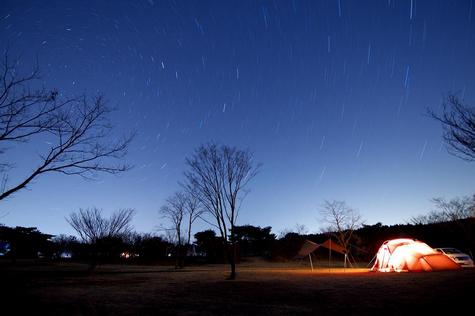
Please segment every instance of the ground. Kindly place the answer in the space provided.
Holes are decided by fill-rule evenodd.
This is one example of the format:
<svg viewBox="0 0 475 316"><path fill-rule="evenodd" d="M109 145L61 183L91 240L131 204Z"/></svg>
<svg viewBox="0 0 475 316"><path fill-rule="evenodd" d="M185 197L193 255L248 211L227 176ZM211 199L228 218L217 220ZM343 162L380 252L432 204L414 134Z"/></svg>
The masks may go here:
<svg viewBox="0 0 475 316"><path fill-rule="evenodd" d="M238 280L230 281L225 279L228 267L223 265L211 265L187 268L177 271L169 267L153 266L106 265L98 267L94 273L88 273L84 264L32 264L18 263L13 266L9 264L0 265L1 288L0 299L3 311L9 311L6 315L21 315L25 314L40 315L403 315L426 315L429 310L436 310L438 315L445 310L452 314L460 313L467 314L473 307L472 295L475 291L475 270L415 273L384 273L370 272L366 269L337 269L319 268L312 272L307 268L273 263L238 265Z"/></svg>

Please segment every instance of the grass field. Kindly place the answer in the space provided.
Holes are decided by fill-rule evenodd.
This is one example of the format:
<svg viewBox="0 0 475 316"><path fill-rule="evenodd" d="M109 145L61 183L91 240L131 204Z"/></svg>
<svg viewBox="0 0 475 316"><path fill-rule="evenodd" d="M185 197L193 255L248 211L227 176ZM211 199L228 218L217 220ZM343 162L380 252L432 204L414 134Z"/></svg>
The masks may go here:
<svg viewBox="0 0 475 316"><path fill-rule="evenodd" d="M21 264L0 266L1 286L1 306L5 312L0 315L230 315L426 315L429 310L437 310L438 314L447 309L449 315L469 315L473 313L475 285L475 270L420 273L381 273L369 272L365 269L337 269L319 268L312 272L305 268L281 264L266 263L238 265L238 278L234 281L225 281L228 265L210 265L187 268L177 271L169 267L149 266L103 265L91 274L86 271L87 266L79 264Z"/></svg>

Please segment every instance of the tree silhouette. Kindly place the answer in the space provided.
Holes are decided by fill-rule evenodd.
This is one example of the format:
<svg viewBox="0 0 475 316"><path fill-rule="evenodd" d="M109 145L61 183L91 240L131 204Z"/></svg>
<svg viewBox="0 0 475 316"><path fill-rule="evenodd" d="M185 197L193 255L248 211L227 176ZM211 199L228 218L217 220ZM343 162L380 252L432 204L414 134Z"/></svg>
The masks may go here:
<svg viewBox="0 0 475 316"><path fill-rule="evenodd" d="M429 115L436 120L442 123L444 131L444 139L447 145L449 153L468 161L475 161L475 108L463 103L456 95L450 94L443 103L443 110L442 114L438 114L430 110L429 111Z"/></svg>
<svg viewBox="0 0 475 316"><path fill-rule="evenodd" d="M435 206L435 209L424 215L420 215L410 218L409 222L416 225L437 223L457 221L462 219L471 218L475 218L475 195L471 196L457 197L448 201L445 199L440 197L431 199Z"/></svg>
<svg viewBox="0 0 475 316"><path fill-rule="evenodd" d="M38 162L31 172L17 182L10 185L8 173L13 166L13 161L0 161L0 171L3 175L0 193L0 201L29 185L31 181L46 173L58 173L66 175L77 175L87 178L93 177L100 173L109 173L116 174L127 170L131 167L122 163L115 164L110 161L123 158L134 135L125 136L114 141L111 137L112 126L108 118L111 109L107 106L103 96L89 98L84 95L78 97L62 98L57 90L33 89L41 77L37 65L28 75L21 75L19 70L17 61L10 61L7 50L4 55L0 71L0 155L4 154L8 145L13 143L20 144L32 142L45 145L38 157Z"/></svg>
<svg viewBox="0 0 475 316"><path fill-rule="evenodd" d="M193 188L196 195L209 215L214 219L214 223L210 223L218 229L227 249L230 246L228 251L231 268L230 279L234 279L236 275L236 243L234 231L239 212L240 204L245 196L245 189L249 182L257 173L260 165L256 165L250 152L223 145L219 146L215 144L209 144L198 147L192 156L185 161L189 169L185 172L189 188Z"/></svg>
<svg viewBox="0 0 475 316"><path fill-rule="evenodd" d="M362 218L358 211L347 206L346 202L333 200L329 201L325 200L323 206L320 212L323 220L329 226L324 230L333 234L341 246L345 249L345 253L348 254L350 250L350 242L356 229L360 227L362 223Z"/></svg>
<svg viewBox="0 0 475 316"><path fill-rule="evenodd" d="M175 242L175 268L183 267L183 250L184 244L183 235L183 226L182 228L183 221L186 215L186 209L187 199L186 195L182 192L177 192L166 200L166 204L160 208L160 212L164 218L165 218L171 223L172 227L167 231L173 234L172 235Z"/></svg>
<svg viewBox="0 0 475 316"><path fill-rule="evenodd" d="M121 209L115 212L108 218L103 217L100 209L96 208L91 209L81 209L77 212L73 212L66 220L78 234L82 240L84 242L90 245L91 253L91 270L95 267L99 258L98 257L101 252L110 253L111 244L119 242L132 232L131 222L136 211L132 209Z"/></svg>
<svg viewBox="0 0 475 316"><path fill-rule="evenodd" d="M205 211L202 207L199 196L193 188L189 191L185 191L186 202L185 205L188 224L187 231L187 245L191 245L191 236L192 226L195 221L203 215Z"/></svg>

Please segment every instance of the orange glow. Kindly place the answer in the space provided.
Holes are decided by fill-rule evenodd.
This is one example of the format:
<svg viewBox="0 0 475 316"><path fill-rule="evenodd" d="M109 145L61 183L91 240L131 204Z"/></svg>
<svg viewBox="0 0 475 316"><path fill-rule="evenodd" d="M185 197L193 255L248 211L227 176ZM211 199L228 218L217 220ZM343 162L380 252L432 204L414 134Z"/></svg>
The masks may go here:
<svg viewBox="0 0 475 316"><path fill-rule="evenodd" d="M138 257L138 254L127 252L122 252L120 255L121 258L129 259L130 258Z"/></svg>
<svg viewBox="0 0 475 316"><path fill-rule="evenodd" d="M444 270L451 270L460 269L460 267L447 257L431 248L431 247L424 243L413 239L402 238L385 241L378 251L375 263L372 268L372 271L389 272L429 271Z"/></svg>

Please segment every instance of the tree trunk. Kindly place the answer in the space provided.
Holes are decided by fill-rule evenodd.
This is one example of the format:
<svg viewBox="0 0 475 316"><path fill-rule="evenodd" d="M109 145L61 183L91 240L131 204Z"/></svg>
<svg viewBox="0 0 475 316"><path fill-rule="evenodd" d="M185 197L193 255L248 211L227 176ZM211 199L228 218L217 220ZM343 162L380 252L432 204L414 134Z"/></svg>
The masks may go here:
<svg viewBox="0 0 475 316"><path fill-rule="evenodd" d="M88 272L93 272L96 268L98 264L99 258L98 259L99 255L98 246L96 243L92 243L94 244L91 244L91 256L89 261Z"/></svg>
<svg viewBox="0 0 475 316"><path fill-rule="evenodd" d="M182 269L184 268L186 255L187 253L187 246L185 245L181 245L180 248L180 257L179 268Z"/></svg>
<svg viewBox="0 0 475 316"><path fill-rule="evenodd" d="M179 263L179 246L176 246L175 249L175 269L178 269Z"/></svg>
<svg viewBox="0 0 475 316"><path fill-rule="evenodd" d="M231 267L231 271L230 275L228 279L233 281L236 277L236 259L237 255L236 244L234 233L234 225L232 225L231 228L230 236L231 244L231 249L228 249L230 263Z"/></svg>
<svg viewBox="0 0 475 316"><path fill-rule="evenodd" d="M233 241L231 245L230 257L231 273L229 277L230 280L234 280L236 277L236 245L234 241Z"/></svg>
<svg viewBox="0 0 475 316"><path fill-rule="evenodd" d="M189 218L188 229L188 234L187 245L189 245L191 240L191 233L192 219L191 214Z"/></svg>

